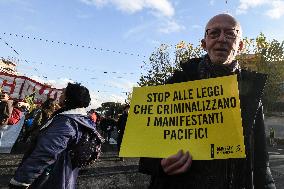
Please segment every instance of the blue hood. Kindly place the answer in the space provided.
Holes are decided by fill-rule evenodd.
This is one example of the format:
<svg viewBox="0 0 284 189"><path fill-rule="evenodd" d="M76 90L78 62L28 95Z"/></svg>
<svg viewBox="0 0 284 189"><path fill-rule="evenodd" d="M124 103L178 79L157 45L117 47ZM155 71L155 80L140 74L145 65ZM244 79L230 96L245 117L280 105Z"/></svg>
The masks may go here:
<svg viewBox="0 0 284 189"><path fill-rule="evenodd" d="M60 115L68 117L74 120L78 123L83 126L91 129L95 131L96 130L95 128L96 124L86 115L76 114L60 114Z"/></svg>

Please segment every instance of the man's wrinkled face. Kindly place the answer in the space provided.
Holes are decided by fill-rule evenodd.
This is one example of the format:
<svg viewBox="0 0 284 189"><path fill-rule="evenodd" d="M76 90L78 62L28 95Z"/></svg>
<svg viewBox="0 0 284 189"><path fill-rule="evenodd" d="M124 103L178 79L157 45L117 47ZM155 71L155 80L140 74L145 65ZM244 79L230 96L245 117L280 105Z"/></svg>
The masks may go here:
<svg viewBox="0 0 284 189"><path fill-rule="evenodd" d="M232 62L237 54L240 49L241 51L243 45L241 39L240 33L241 28L237 24L230 16L223 15L221 16L217 16L211 19L207 25L205 33L205 37L202 41L202 46L207 52L209 56L212 63L217 64L228 64Z"/></svg>

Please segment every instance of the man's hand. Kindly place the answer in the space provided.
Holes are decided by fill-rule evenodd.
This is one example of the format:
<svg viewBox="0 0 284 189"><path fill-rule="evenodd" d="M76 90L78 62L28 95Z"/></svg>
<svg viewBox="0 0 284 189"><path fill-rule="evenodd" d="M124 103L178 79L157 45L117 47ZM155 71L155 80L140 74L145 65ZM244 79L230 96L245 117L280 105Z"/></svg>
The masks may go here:
<svg viewBox="0 0 284 189"><path fill-rule="evenodd" d="M191 165L192 163L192 157L188 151L185 153L181 150L176 154L167 158L162 159L161 161L161 165L165 173L169 175L174 175L183 173L187 171Z"/></svg>

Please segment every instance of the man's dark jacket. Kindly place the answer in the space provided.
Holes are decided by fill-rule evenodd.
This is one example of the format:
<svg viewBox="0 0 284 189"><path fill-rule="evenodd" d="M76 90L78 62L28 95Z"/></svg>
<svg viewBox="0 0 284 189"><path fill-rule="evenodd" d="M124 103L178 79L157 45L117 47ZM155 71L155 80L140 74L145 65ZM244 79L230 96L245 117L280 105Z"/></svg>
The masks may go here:
<svg viewBox="0 0 284 189"><path fill-rule="evenodd" d="M266 79L266 75L254 72L250 72L242 69L238 74L238 85L240 96L241 109L244 138L246 149L246 158L242 159L210 160L193 160L192 164L187 172L179 175L171 176L167 175L164 173L160 164L161 159L153 158L140 158L139 171L143 173L151 175L151 182L149 188L160 189L178 189L182 188L191 189L250 189L274 189L275 187L271 174L269 166L269 162L266 145L263 111L263 107L261 103L261 99ZM202 79L201 78L199 73L200 63L202 59L191 59L188 62L181 64L182 71L176 71L173 76L169 79L168 83L177 83Z"/></svg>

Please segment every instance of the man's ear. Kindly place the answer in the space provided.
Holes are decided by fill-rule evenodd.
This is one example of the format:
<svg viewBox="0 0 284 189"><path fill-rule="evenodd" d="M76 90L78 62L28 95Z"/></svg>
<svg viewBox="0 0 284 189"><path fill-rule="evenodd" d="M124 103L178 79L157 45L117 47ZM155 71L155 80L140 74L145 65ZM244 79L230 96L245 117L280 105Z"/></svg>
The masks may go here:
<svg viewBox="0 0 284 189"><path fill-rule="evenodd" d="M241 52L242 51L244 46L244 42L241 40L240 39L238 51Z"/></svg>
<svg viewBox="0 0 284 189"><path fill-rule="evenodd" d="M206 52L206 44L205 39L202 39L201 42L201 46Z"/></svg>

